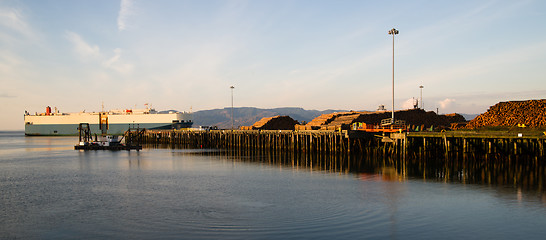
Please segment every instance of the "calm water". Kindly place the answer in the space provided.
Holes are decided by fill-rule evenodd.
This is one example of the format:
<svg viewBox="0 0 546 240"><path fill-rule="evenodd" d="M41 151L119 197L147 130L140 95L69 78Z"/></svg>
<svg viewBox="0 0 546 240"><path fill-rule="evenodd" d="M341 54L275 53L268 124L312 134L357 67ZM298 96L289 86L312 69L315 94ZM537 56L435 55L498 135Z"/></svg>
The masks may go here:
<svg viewBox="0 0 546 240"><path fill-rule="evenodd" d="M403 173L383 161L358 170L336 172L313 167L282 163L260 156L235 156L215 151L172 149L145 149L139 152L75 151L72 146L78 141L73 137L24 137L22 133L2 132L0 136L0 239L277 239L510 239L543 239L546 234L546 196L539 180L537 184L491 184L491 181L453 181L439 173L415 174ZM546 177L543 168L533 179ZM481 179L491 179L485 172ZM405 172L416 172L411 167Z"/></svg>

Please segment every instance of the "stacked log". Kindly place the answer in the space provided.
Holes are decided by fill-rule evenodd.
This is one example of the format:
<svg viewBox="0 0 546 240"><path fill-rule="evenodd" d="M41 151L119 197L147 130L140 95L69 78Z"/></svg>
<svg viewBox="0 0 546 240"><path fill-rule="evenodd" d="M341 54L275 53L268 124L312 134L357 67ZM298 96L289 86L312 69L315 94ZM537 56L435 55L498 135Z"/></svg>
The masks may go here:
<svg viewBox="0 0 546 240"><path fill-rule="evenodd" d="M323 130L336 130L341 129L346 130L350 129L350 125L362 114L354 112L353 113L345 115L339 115L335 117L332 121L327 124L321 126L320 129Z"/></svg>
<svg viewBox="0 0 546 240"><path fill-rule="evenodd" d="M308 123L304 125L296 125L295 128L297 130L317 130L323 128L321 127L327 125L331 122L338 117L348 115L354 114L356 112L333 112L335 113L323 114L318 117L317 117Z"/></svg>
<svg viewBox="0 0 546 240"><path fill-rule="evenodd" d="M462 122L458 123L451 123L451 129L455 130L464 129L465 129L468 123L469 122Z"/></svg>
<svg viewBox="0 0 546 240"><path fill-rule="evenodd" d="M326 114L319 117L310 122L308 125L301 126L297 126L296 129L306 130L315 129L326 129L330 130L337 129L345 129L355 122L361 122L369 124L380 124L383 119L391 118L391 112L381 111L375 112L349 112L330 114ZM462 115L456 113L444 115L438 115L432 111L427 112L421 109L411 109L409 110L395 111L395 118L399 120L405 120L407 125L420 126L420 129L434 127L450 127L452 123L467 122ZM313 123L312 127L308 126ZM315 126L319 123L318 127Z"/></svg>
<svg viewBox="0 0 546 240"><path fill-rule="evenodd" d="M395 119L405 120L407 125L423 126L427 128L434 127L449 127L451 123L458 122L464 122L466 121L462 115L456 113L445 115L438 115L432 111L427 112L421 109L410 109L412 110L395 111ZM381 112L383 113L371 114L367 114L363 115L355 120L358 122L362 122L370 124L379 124L382 119L391 118L391 112Z"/></svg>
<svg viewBox="0 0 546 240"><path fill-rule="evenodd" d="M295 130L295 125L299 123L298 122L290 117L288 116L276 116L272 117L267 117L263 118L252 125L253 126L247 127L241 127L242 130Z"/></svg>
<svg viewBox="0 0 546 240"><path fill-rule="evenodd" d="M488 111L478 116L467 124L466 128L473 129L483 127L508 127L522 125L530 127L541 127L546 126L546 99L540 100L514 101L504 102L500 102L489 108Z"/></svg>
<svg viewBox="0 0 546 240"><path fill-rule="evenodd" d="M275 117L265 117L260 120L254 123L251 127L251 129L257 129L261 128L274 118ZM277 117L279 116L274 116Z"/></svg>
<svg viewBox="0 0 546 240"><path fill-rule="evenodd" d="M324 114L314 119L306 125L309 126L317 127L317 129L321 127L319 126L326 125L332 121L337 117L347 115L355 113L353 112L333 112L335 113Z"/></svg>

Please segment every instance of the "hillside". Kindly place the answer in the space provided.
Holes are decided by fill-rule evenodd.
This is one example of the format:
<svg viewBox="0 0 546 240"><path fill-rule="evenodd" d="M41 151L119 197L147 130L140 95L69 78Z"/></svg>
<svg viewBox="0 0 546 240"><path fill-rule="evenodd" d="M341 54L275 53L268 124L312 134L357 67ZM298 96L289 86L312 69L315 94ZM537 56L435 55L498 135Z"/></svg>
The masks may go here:
<svg viewBox="0 0 546 240"><path fill-rule="evenodd" d="M302 108L291 107L268 109L262 109L250 107L240 107L238 108L234 108L234 125L236 128L240 126L250 126L264 117L271 117L281 115L289 116L293 119L301 123L303 121L308 122L321 115L336 112L347 111L345 110L326 110L322 111L314 110L306 110ZM228 107L223 109L218 109L197 111L193 113L194 127L201 126L217 126L221 129L227 129L231 127L231 108Z"/></svg>

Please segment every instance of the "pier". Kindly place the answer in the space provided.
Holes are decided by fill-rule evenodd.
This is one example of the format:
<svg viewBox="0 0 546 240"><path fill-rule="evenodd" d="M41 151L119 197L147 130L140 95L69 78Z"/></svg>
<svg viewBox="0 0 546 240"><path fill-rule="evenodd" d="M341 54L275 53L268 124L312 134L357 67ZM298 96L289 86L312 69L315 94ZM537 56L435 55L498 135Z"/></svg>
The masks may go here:
<svg viewBox="0 0 546 240"><path fill-rule="evenodd" d="M147 131L142 134L142 143L146 145L169 145L182 148L200 148L221 149L237 151L275 151L297 153L311 153L337 155L377 155L400 156L442 156L446 157L464 155L502 156L511 157L525 156L542 159L545 155L546 136L525 136L514 134L509 135L469 133L461 132L420 132L398 133L373 133L349 130L231 130L192 131L170 130L161 131Z"/></svg>

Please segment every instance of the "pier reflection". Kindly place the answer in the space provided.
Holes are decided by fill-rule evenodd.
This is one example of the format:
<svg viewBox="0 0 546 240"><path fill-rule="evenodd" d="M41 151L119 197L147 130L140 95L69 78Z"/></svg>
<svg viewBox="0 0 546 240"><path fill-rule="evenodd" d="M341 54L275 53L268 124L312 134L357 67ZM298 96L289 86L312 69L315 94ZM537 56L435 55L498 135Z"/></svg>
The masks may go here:
<svg viewBox="0 0 546 240"><path fill-rule="evenodd" d="M543 193L546 182L546 161L537 157L524 157L493 155L463 154L451 156L389 156L379 153L374 153L366 155L336 154L314 154L303 152L296 153L288 151L219 151L192 151L186 154L226 155L234 161L266 164L303 170L332 172L345 174L352 173L366 178L368 174L379 177L383 180L392 181L404 181L410 179L420 179L430 181L453 182L469 184L504 185L525 190L537 190ZM153 147L176 148L171 145L157 145Z"/></svg>
<svg viewBox="0 0 546 240"><path fill-rule="evenodd" d="M481 188L495 188L499 198L503 198L509 202L516 202L521 203L530 201L539 202L546 207L546 191L544 187L546 183L546 164L544 160L534 157L506 157L495 155L480 155L472 154L444 157L410 157L404 156L394 157L375 154L362 156L348 155L327 155L307 154L271 153L259 154L236 152L230 152L226 154L234 155L238 161L257 161L305 170L350 174L354 174L364 181L401 182L411 180L421 180L427 182L439 182L463 184L467 184Z"/></svg>

